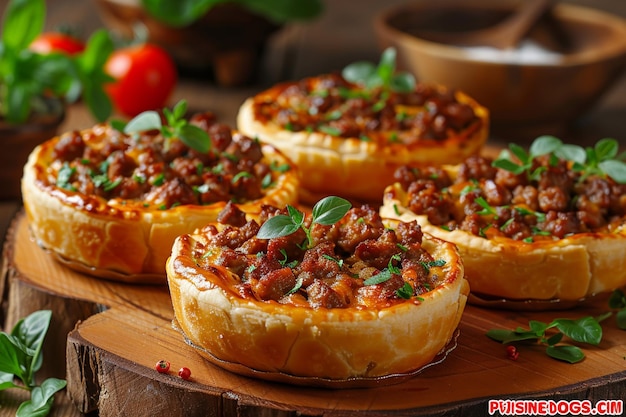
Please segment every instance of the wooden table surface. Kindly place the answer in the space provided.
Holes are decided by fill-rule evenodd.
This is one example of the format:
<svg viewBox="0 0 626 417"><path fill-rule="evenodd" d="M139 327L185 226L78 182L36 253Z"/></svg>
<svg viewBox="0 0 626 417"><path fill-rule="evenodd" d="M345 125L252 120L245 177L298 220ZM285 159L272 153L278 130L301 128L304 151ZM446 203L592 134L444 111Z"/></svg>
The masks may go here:
<svg viewBox="0 0 626 417"><path fill-rule="evenodd" d="M223 120L234 126L236 111L245 98L284 78L296 79L340 69L347 64L362 59L377 61L380 52L372 26L372 20L376 12L391 5L403 3L408 0L340 0L326 0L324 15L315 21L288 27L273 39L264 61L261 79L254 85L232 88L216 86L208 78L181 79L171 99L172 104L183 98L188 100L191 110L212 110ZM575 129L562 139L566 141L593 142L603 137L614 137L625 147L626 140L626 73L591 111L577 124ZM94 1L53 0L48 2L48 14L47 27L52 28L64 23L79 27L87 34L103 25L97 13ZM71 107L61 130L79 129L91 126L95 122L80 103ZM626 17L626 0L566 0L562 2L577 4L611 12ZM0 238L4 237L9 223L19 209L20 201L0 201ZM71 407L58 409L56 415L76 415ZM11 407L3 406L0 410L0 416L13 415ZM4 393L0 393L0 403L11 403ZM0 10L4 10L7 0L0 0ZM492 137L492 141L500 142L507 139Z"/></svg>

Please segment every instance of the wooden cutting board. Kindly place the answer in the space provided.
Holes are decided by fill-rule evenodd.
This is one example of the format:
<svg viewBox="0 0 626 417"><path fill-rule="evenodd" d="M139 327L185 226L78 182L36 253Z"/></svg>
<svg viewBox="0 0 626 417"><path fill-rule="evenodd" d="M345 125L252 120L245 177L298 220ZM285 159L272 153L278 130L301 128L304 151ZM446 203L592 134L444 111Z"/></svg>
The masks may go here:
<svg viewBox="0 0 626 417"><path fill-rule="evenodd" d="M519 345L520 357L515 361L507 358L504 346L484 336L489 329L526 326L530 318L546 322L558 317L576 318L608 312L607 297L598 297L584 306L572 310L539 312L490 309L469 305L464 314L456 347L442 363L431 366L415 377L400 383L361 389L331 389L290 386L236 375L207 362L199 353L189 346L172 326L173 313L167 286L136 286L98 279L71 270L56 261L30 239L27 221L23 213L19 213L10 228L4 253L2 289L5 294L7 327L30 312L44 308L53 309L53 320L44 351L43 376L54 375L68 380L67 394L79 411L85 413L98 410L100 416L297 416L383 416L488 414L488 399L584 399L597 400L626 398L626 332L618 329L613 316L603 323L604 336L599 347L582 346L587 358L578 364L569 364L550 359L539 345ZM169 374L159 374L154 369L155 362L162 359L170 360L172 369ZM191 369L192 379L186 382L176 375L182 365Z"/></svg>

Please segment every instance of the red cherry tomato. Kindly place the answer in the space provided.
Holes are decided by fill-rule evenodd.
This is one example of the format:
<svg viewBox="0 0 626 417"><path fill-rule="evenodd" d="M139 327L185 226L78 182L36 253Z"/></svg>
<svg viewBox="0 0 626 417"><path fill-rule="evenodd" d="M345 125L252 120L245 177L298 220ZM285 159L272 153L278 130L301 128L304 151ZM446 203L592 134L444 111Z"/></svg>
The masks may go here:
<svg viewBox="0 0 626 417"><path fill-rule="evenodd" d="M105 72L116 80L106 85L105 89L117 110L126 116L133 117L144 111L151 110L159 110L165 107L166 103L174 89L177 79L177 72L175 64L166 51L154 44L146 43L118 49L113 52L105 64Z"/></svg>
<svg viewBox="0 0 626 417"><path fill-rule="evenodd" d="M160 373L168 373L168 372L170 368L170 362L165 360L159 360L155 365L155 369Z"/></svg>
<svg viewBox="0 0 626 417"><path fill-rule="evenodd" d="M48 54L54 52L58 52L73 55L81 52L85 49L85 45L83 41L70 35L58 32L46 32L37 36L30 46L31 50L41 54Z"/></svg>
<svg viewBox="0 0 626 417"><path fill-rule="evenodd" d="M191 375L191 373L190 369L186 367L181 367L178 373L178 374L182 379L186 380L190 379Z"/></svg>

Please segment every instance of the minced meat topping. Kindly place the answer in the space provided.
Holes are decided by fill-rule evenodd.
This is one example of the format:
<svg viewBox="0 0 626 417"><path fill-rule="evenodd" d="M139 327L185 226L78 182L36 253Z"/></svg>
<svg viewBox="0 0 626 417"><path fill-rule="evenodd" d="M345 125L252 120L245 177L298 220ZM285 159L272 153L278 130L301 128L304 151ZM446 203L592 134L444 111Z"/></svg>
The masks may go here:
<svg viewBox="0 0 626 417"><path fill-rule="evenodd" d="M433 140L438 141L457 136L460 132L470 128L477 129L482 122L469 104L458 102L454 90L437 88L423 84L417 84L415 90L408 92L399 92L384 88L365 89L360 85L347 81L338 72L316 77L306 78L300 81L283 83L272 90L272 94L261 94L255 98L254 107L255 118L264 123L272 122L284 129L296 132L302 131L319 132L343 138L358 138L363 141L370 141L382 144L400 143L409 144L422 140Z"/></svg>
<svg viewBox="0 0 626 417"><path fill-rule="evenodd" d="M195 114L188 122L207 131L211 141L210 152L202 153L189 147L177 138L165 138L157 129L137 134L125 134L113 128L108 124L102 124L83 132L74 131L63 134L55 145L51 156L52 160L47 174L48 182L59 187L86 195L101 197L106 200L138 201L146 208L166 209L180 205L205 205L220 201L250 201L260 198L266 188L272 185L272 172L289 168L264 163L261 145L258 141L232 131L228 125L218 122L212 113Z"/></svg>
<svg viewBox="0 0 626 417"><path fill-rule="evenodd" d="M385 307L410 299L419 303L421 295L435 288L444 277L444 261L432 257L422 246L422 230L416 222L399 223L394 230L385 227L378 211L369 206L352 207L342 219L331 225L311 224L310 214L306 216L304 225L310 230L311 241L309 245L303 229L283 237L264 239L256 237L261 225L253 220L247 221L235 204L228 204L219 217L225 225L219 231L215 224L203 228L201 234L207 240L194 246L193 257L199 268L215 271L215 265L223 266L237 276L233 291L243 298L318 308ZM259 220L261 224L269 217L279 214L286 214L287 210L265 205Z"/></svg>
<svg viewBox="0 0 626 417"><path fill-rule="evenodd" d="M574 234L589 232L611 232L624 225L626 212L626 185L617 183L611 177L596 175L585 176L582 172L571 169L571 162L546 155L535 159L533 170L541 174L536 178L530 179L526 173L516 174L504 169L493 167L491 158L472 156L460 165L457 178L451 178L446 170L436 167L417 168L406 166L399 168L395 173L395 179L407 193L406 206L414 213L427 216L429 222L448 230L459 229L485 238L504 237L527 242L550 239L561 239Z"/></svg>

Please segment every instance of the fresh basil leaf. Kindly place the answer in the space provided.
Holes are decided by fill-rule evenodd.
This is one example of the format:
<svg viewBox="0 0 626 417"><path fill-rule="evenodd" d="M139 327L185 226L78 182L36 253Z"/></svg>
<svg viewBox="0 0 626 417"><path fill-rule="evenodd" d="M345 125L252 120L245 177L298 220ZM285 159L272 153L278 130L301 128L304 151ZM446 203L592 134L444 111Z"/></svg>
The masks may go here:
<svg viewBox="0 0 626 417"><path fill-rule="evenodd" d="M600 343L602 336L602 329L599 323L592 317L588 316L577 320L565 319L557 319L554 321L557 328L567 336L576 341L597 345Z"/></svg>
<svg viewBox="0 0 626 417"><path fill-rule="evenodd" d="M24 352L33 358L30 362L26 364L26 375L29 379L25 382L29 384L34 383L34 373L39 370L42 364L42 359L41 352L45 336L48 330L52 314L51 310L41 310L33 313L21 320L17 322L10 335L14 337L25 347Z"/></svg>
<svg viewBox="0 0 626 417"><path fill-rule="evenodd" d="M598 164L599 168L607 175L617 182L621 184L626 184L626 163L618 160L613 159L611 160L604 160Z"/></svg>
<svg viewBox="0 0 626 417"><path fill-rule="evenodd" d="M84 101L90 109L94 117L100 122L106 121L113 111L113 105L110 98L99 83L88 82L84 83L82 93Z"/></svg>
<svg viewBox="0 0 626 417"><path fill-rule="evenodd" d="M537 337L539 337L543 336L548 328L553 327L555 326L553 325L547 325L547 324L540 321L533 320L529 320L529 327L532 332L534 332Z"/></svg>
<svg viewBox="0 0 626 417"><path fill-rule="evenodd" d="M551 346L555 345L561 341L564 335L563 333L559 332L558 332L546 339L546 343Z"/></svg>
<svg viewBox="0 0 626 417"><path fill-rule="evenodd" d="M115 50L115 46L112 39L107 31L103 29L99 29L90 36L85 46L85 50L83 52L77 59L80 67L84 72L86 74L92 74L96 71L102 71L102 70L110 55Z"/></svg>
<svg viewBox="0 0 626 417"><path fill-rule="evenodd" d="M275 215L264 222L261 226L257 234L257 238L262 239L270 239L289 235L296 232L299 228L299 226L295 224L291 217L284 215Z"/></svg>
<svg viewBox="0 0 626 417"><path fill-rule="evenodd" d="M345 199L335 196L328 196L316 203L313 208L312 213L312 222L324 225L332 225L341 219L351 208L351 203Z"/></svg>
<svg viewBox="0 0 626 417"><path fill-rule="evenodd" d="M18 376L21 380L24 375L24 371L20 364L27 361L27 356L23 350L19 348L17 344L14 342L14 338L3 332L0 335L0 372L2 372Z"/></svg>
<svg viewBox="0 0 626 417"><path fill-rule="evenodd" d="M6 85L7 93L6 119L15 123L20 123L26 120L30 112L30 104L34 96L32 89L26 84L17 83L12 85Z"/></svg>
<svg viewBox="0 0 626 417"><path fill-rule="evenodd" d="M51 318L51 310L40 310L42 311L37 311L18 321L11 332L11 336L15 337L22 345L31 350L28 353L34 353L42 343L49 326Z"/></svg>
<svg viewBox="0 0 626 417"><path fill-rule="evenodd" d="M31 399L24 402L20 405L16 413L16 417L44 417L49 415L54 400L53 396L49 397L46 397L41 387L37 386L31 390Z"/></svg>
<svg viewBox="0 0 626 417"><path fill-rule="evenodd" d="M124 129L124 133L128 134L141 132L153 130L160 130L162 127L162 123L161 118L158 112L150 110L143 112L136 116L127 123Z"/></svg>
<svg viewBox="0 0 626 417"><path fill-rule="evenodd" d="M377 75L382 81L382 85L389 85L395 71L396 49L392 47L388 47L382 52L379 64L376 70Z"/></svg>
<svg viewBox="0 0 626 417"><path fill-rule="evenodd" d="M615 139L609 138L605 138L600 140L594 145L594 149L599 161L603 161L615 158L618 153L619 149L619 144Z"/></svg>
<svg viewBox="0 0 626 417"><path fill-rule="evenodd" d="M402 93L408 93L414 90L416 86L416 82L415 78L412 74L408 73L400 73L395 75L392 79L390 84L390 88L394 91Z"/></svg>
<svg viewBox="0 0 626 417"><path fill-rule="evenodd" d="M173 1L151 0L142 0L142 4L150 14L159 20L176 27L185 26L193 22L198 19L207 12L209 8L220 2L220 0L183 0Z"/></svg>
<svg viewBox="0 0 626 417"><path fill-rule="evenodd" d="M553 358L571 363L575 363L579 362L584 359L585 356L581 349L575 346L567 345L558 345L554 346L549 346L546 348L546 352L549 356Z"/></svg>
<svg viewBox="0 0 626 417"><path fill-rule="evenodd" d="M585 163L586 157L587 155L584 148L580 146L576 145L569 144L565 144L554 152L556 156L562 159L569 160L580 165Z"/></svg>
<svg viewBox="0 0 626 417"><path fill-rule="evenodd" d="M376 74L376 67L372 63L364 61L360 61L351 64L345 67L342 71L342 77L348 81L357 84L365 84L366 80L370 78L371 76Z"/></svg>
<svg viewBox="0 0 626 417"><path fill-rule="evenodd" d="M512 144L509 144L509 149L519 160L520 161L525 165L531 162L532 157L531 156L524 148L514 143L510 143Z"/></svg>
<svg viewBox="0 0 626 417"><path fill-rule="evenodd" d="M308 20L318 16L323 10L323 2L320 0L265 0L261 1L255 0L238 0L239 3L277 23L284 23L293 20Z"/></svg>
<svg viewBox="0 0 626 417"><path fill-rule="evenodd" d="M512 331L504 329L492 329L485 334L492 339L501 342L505 344L517 341L520 341L537 339L536 333L529 331Z"/></svg>
<svg viewBox="0 0 626 417"><path fill-rule="evenodd" d="M187 111L187 101L185 100L181 100L175 104L172 110L172 116L175 120L183 119Z"/></svg>
<svg viewBox="0 0 626 417"><path fill-rule="evenodd" d="M179 137L186 145L195 150L201 153L208 153L211 147L211 142L207 132L197 126L189 124L184 124L178 131Z"/></svg>
<svg viewBox="0 0 626 417"><path fill-rule="evenodd" d="M22 386L18 385L16 385L13 381L15 376L11 373L4 372L0 372L0 390L3 390L13 388L23 388Z"/></svg>
<svg viewBox="0 0 626 417"><path fill-rule="evenodd" d="M524 172L524 167L513 162L507 159L497 159L492 162L492 166L498 168L503 169L512 173L518 175Z"/></svg>
<svg viewBox="0 0 626 417"><path fill-rule="evenodd" d="M45 0L30 0L28 1L9 1L4 13L2 35L2 43L4 48L16 50L25 50L32 42L44 29L46 13L46 5Z"/></svg>
<svg viewBox="0 0 626 417"><path fill-rule="evenodd" d="M626 330L626 309L621 309L623 310L618 311L616 315L617 326L622 330Z"/></svg>
<svg viewBox="0 0 626 417"><path fill-rule="evenodd" d="M293 222L296 226L300 227L303 225L305 217L304 213L298 210L294 207L290 205L287 205L287 208L288 214L291 218Z"/></svg>
<svg viewBox="0 0 626 417"><path fill-rule="evenodd" d="M558 149L564 145L561 140L553 136L549 135L545 135L539 137L535 139L531 145L529 150L531 158L548 154L554 152Z"/></svg>
<svg viewBox="0 0 626 417"><path fill-rule="evenodd" d="M610 309L620 309L626 307L626 294L620 289L615 289L611 294L608 301Z"/></svg>

